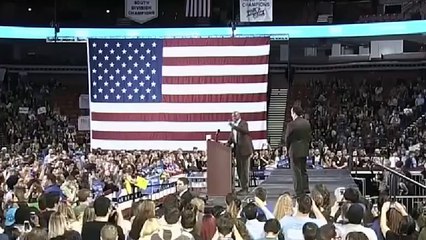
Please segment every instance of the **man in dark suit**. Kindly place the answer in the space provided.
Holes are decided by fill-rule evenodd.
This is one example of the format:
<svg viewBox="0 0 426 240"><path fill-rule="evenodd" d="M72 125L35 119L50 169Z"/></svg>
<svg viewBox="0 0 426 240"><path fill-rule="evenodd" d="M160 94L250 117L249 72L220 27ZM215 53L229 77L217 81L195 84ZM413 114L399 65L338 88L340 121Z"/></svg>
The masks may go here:
<svg viewBox="0 0 426 240"><path fill-rule="evenodd" d="M229 124L231 127L231 132L228 140L228 144L233 146L233 151L236 162L237 172L240 183L241 189L237 194L240 195L244 195L248 194L249 187L249 179L250 157L253 152L253 145L252 140L249 133L248 124L245 120L242 120L239 112L234 112L232 115L232 120Z"/></svg>
<svg viewBox="0 0 426 240"><path fill-rule="evenodd" d="M189 179L185 177L182 177L178 179L176 183L177 193L178 198L180 201L180 210L184 209L191 201L194 197L190 191L189 190Z"/></svg>
<svg viewBox="0 0 426 240"><path fill-rule="evenodd" d="M300 196L305 193L309 193L309 182L306 167L306 160L309 152L310 144L312 138L311 131L311 127L309 121L303 118L303 110L299 101L296 101L291 110L291 114L293 121L287 124L287 127L284 139L286 145L289 150L289 155L291 163L291 167L293 170L293 175L294 189L296 196Z"/></svg>

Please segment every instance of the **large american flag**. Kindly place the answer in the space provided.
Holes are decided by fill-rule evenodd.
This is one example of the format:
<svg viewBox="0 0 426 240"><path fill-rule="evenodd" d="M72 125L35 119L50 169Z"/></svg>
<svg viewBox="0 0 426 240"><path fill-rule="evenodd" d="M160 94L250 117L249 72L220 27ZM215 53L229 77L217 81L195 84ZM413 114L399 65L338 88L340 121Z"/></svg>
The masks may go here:
<svg viewBox="0 0 426 240"><path fill-rule="evenodd" d="M270 38L212 38L206 39L196 38L194 39L89 39L88 46L89 82L90 86L91 144L92 148L119 150L153 149L170 150L181 148L186 150L206 148L206 136L210 135L214 138L216 131L220 128L219 140L226 140L230 133L229 121L233 111L239 111L248 124L255 148L261 148L266 141L267 80L270 45Z"/></svg>

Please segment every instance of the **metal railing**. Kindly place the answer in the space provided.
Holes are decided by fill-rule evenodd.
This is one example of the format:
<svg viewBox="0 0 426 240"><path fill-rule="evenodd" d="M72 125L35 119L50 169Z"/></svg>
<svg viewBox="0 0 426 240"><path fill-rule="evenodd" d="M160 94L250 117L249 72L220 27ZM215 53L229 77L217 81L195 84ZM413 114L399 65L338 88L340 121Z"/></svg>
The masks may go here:
<svg viewBox="0 0 426 240"><path fill-rule="evenodd" d="M378 166L391 173L392 174L396 175L401 178L423 189L424 190L426 190L426 185L425 185L410 178L396 171L395 170L385 166L379 163L372 163L377 166Z"/></svg>
<svg viewBox="0 0 426 240"><path fill-rule="evenodd" d="M381 168L385 171L389 172L389 173L394 175L405 181L405 183L411 184L415 187L414 192L410 193L412 195L401 195L391 196L393 200L398 202L406 206L408 212L410 212L414 209L418 208L419 205L424 205L426 198L426 185L421 183L423 177L420 173L412 176L420 181L417 181L404 175L399 172L395 170L385 166L380 163L373 163L373 165ZM378 204L379 196L369 196L365 198L373 204Z"/></svg>
<svg viewBox="0 0 426 240"><path fill-rule="evenodd" d="M419 205L423 205L425 204L426 196L412 196L408 195L410 196L396 196L394 200L402 204L406 207L408 212L410 212L414 209L418 208ZM373 204L377 204L378 202L378 197L376 196L372 196L374 197L368 197L367 200L368 200Z"/></svg>
<svg viewBox="0 0 426 240"><path fill-rule="evenodd" d="M425 196L426 194L426 186L424 183L424 179L423 175L419 172L409 172L411 173L411 177L407 177L407 176L391 168L387 167L380 163L374 163L375 166L382 168L384 172L388 172L393 175L397 177L404 182L406 187L408 191L408 195L415 196ZM400 194L394 192L393 194L392 192L393 197L399 196ZM399 186L389 186L390 188L394 187L399 188Z"/></svg>

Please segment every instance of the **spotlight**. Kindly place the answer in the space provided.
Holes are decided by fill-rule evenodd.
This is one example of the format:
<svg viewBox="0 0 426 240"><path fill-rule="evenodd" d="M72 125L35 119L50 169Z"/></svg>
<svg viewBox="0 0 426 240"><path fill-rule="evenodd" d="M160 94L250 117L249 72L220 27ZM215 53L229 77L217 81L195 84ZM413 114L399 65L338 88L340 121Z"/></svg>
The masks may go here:
<svg viewBox="0 0 426 240"><path fill-rule="evenodd" d="M30 6L27 10L29 11L27 12L31 12L32 10L32 8Z"/></svg>
<svg viewBox="0 0 426 240"><path fill-rule="evenodd" d="M107 8L106 13L109 14L110 12L109 8L108 10Z"/></svg>

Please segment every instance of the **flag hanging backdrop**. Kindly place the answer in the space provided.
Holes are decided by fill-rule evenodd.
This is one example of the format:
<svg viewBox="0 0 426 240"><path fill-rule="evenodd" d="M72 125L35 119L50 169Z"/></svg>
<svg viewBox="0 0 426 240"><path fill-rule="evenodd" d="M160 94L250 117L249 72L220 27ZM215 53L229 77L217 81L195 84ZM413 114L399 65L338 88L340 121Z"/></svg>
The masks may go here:
<svg viewBox="0 0 426 240"><path fill-rule="evenodd" d="M194 39L90 39L87 44L89 69L91 147L112 150L156 149L163 150L174 150L180 148L191 151L195 147L206 149L206 135L213 135L220 128L219 140L227 140L230 133L229 121L233 111L239 111L248 124L255 149L259 149L266 141L267 80L269 60L270 42L269 38L213 38L205 39L198 38Z"/></svg>
<svg viewBox="0 0 426 240"><path fill-rule="evenodd" d="M211 9L211 0L186 0L186 7L185 16L187 17L204 18L208 18L210 17Z"/></svg>

